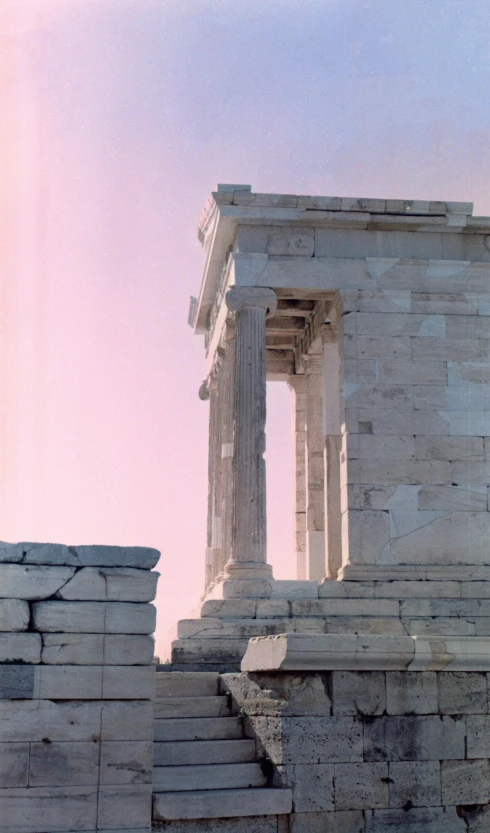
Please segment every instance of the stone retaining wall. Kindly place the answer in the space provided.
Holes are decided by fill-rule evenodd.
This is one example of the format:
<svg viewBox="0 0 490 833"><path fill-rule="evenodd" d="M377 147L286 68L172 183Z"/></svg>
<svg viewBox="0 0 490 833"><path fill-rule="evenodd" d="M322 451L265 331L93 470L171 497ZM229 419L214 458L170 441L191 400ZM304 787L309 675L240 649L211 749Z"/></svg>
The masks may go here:
<svg viewBox="0 0 490 833"><path fill-rule="evenodd" d="M272 673L226 675L221 678L246 721L248 735L257 738L273 783L293 789L293 813L289 819L289 833L411 833L480 833L490 830L490 754L489 675L475 672L332 672Z"/></svg>
<svg viewBox="0 0 490 833"><path fill-rule="evenodd" d="M154 678L153 643L156 610L149 602L155 597L158 574L151 571L160 556L156 550L132 547L84 546L74 547L46 544L0 544L0 832L13 833L62 833L80 831L87 833L144 833L151 828L152 754Z"/></svg>

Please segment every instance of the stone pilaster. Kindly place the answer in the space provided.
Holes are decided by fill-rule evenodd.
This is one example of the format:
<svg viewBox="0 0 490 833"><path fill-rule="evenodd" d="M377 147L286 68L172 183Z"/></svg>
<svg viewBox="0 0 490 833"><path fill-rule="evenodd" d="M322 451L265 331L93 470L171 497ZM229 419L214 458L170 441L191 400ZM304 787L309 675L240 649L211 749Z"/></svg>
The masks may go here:
<svg viewBox="0 0 490 833"><path fill-rule="evenodd" d="M277 304L276 294L270 289L251 287L234 287L225 295L228 308L236 313L236 345L233 466L233 523L232 556L226 566L227 575L234 578L263 578L271 576L271 569L266 560L266 486L264 453L265 448L266 392L266 376L265 325L266 317L275 311Z"/></svg>
<svg viewBox="0 0 490 833"><path fill-rule="evenodd" d="M296 563L296 579L301 580L307 579L306 545L306 491L305 472L306 468L305 451L305 411L306 407L305 394L305 375L295 375L290 377L288 384L293 394L292 412L295 464L295 541Z"/></svg>

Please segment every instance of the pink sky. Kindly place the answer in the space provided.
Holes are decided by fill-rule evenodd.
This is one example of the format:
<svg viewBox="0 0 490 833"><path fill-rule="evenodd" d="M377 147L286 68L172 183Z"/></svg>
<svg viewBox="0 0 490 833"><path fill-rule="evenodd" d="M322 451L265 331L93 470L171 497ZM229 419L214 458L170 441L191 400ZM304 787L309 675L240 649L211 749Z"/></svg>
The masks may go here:
<svg viewBox="0 0 490 833"><path fill-rule="evenodd" d="M301 0L188 0L4 0L0 0L0 78L2 101L0 198L2 275L0 449L0 535L1 539L151 545L161 549L158 638L162 647L167 629L199 602L204 568L208 407L196 395L205 372L203 343L187 326L188 297L198 293L205 258L194 231L201 208L217 182L246 182L260 191L475 201L475 213L490 214L490 23L487 0ZM270 556L277 577L294 577L291 506L292 484L289 395L285 386L274 385L270 395L268 425Z"/></svg>

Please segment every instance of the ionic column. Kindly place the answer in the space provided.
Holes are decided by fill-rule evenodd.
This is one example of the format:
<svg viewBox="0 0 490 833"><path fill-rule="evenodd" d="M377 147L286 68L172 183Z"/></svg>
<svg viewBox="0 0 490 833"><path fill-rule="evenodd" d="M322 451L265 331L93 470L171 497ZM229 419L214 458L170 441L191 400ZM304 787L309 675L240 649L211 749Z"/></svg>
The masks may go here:
<svg viewBox="0 0 490 833"><path fill-rule="evenodd" d="M220 376L220 406L221 442L220 452L221 458L221 524L222 532L218 580L223 578L224 570L226 564L232 555L233 518L232 514L233 478L234 419L235 367L236 335L235 324L228 321L225 326L224 343L224 353Z"/></svg>
<svg viewBox="0 0 490 833"><path fill-rule="evenodd" d="M277 306L277 297L271 289L254 287L234 287L226 294L226 303L229 309L236 313L236 342L233 467L233 516L232 559L227 563L226 570L228 576L250 578L271 576L271 569L266 560L266 482L264 454L265 449L266 393L266 365L265 326L266 316L274 313Z"/></svg>
<svg viewBox="0 0 490 833"><path fill-rule="evenodd" d="M295 375L290 377L288 383L293 393L292 414L295 463L295 546L296 558L296 579L301 580L307 580L306 529L306 490L305 427L306 404L305 389L305 375Z"/></svg>
<svg viewBox="0 0 490 833"><path fill-rule="evenodd" d="M322 388L322 355L306 355L305 360L305 445L306 471L306 544L307 580L322 580L326 575L325 552L324 469L324 450Z"/></svg>

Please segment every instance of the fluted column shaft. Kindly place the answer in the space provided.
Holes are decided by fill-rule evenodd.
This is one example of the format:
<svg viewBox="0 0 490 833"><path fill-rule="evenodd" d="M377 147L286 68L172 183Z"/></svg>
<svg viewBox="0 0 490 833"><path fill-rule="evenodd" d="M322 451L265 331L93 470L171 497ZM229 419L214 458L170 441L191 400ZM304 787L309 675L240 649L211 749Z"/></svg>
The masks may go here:
<svg viewBox="0 0 490 833"><path fill-rule="evenodd" d="M305 375L295 375L290 377L288 384L293 393L293 402L292 413L295 463L295 526L296 578L301 581L307 579L306 543L306 490L305 425L306 406Z"/></svg>
<svg viewBox="0 0 490 833"><path fill-rule="evenodd" d="M265 448L266 394L266 367L265 326L266 316L274 312L277 304L275 293L268 289L261 288L236 287L227 292L226 301L228 308L236 312L236 352L235 375L233 476L233 528L232 557L227 566L227 573L248 569L250 575L271 574L267 565L266 480L264 454Z"/></svg>
<svg viewBox="0 0 490 833"><path fill-rule="evenodd" d="M235 369L236 336L235 327L227 322L225 334L223 363L220 378L220 389L221 455L221 504L222 534L219 569L219 577L222 577L225 566L232 554L233 518L233 468Z"/></svg>

